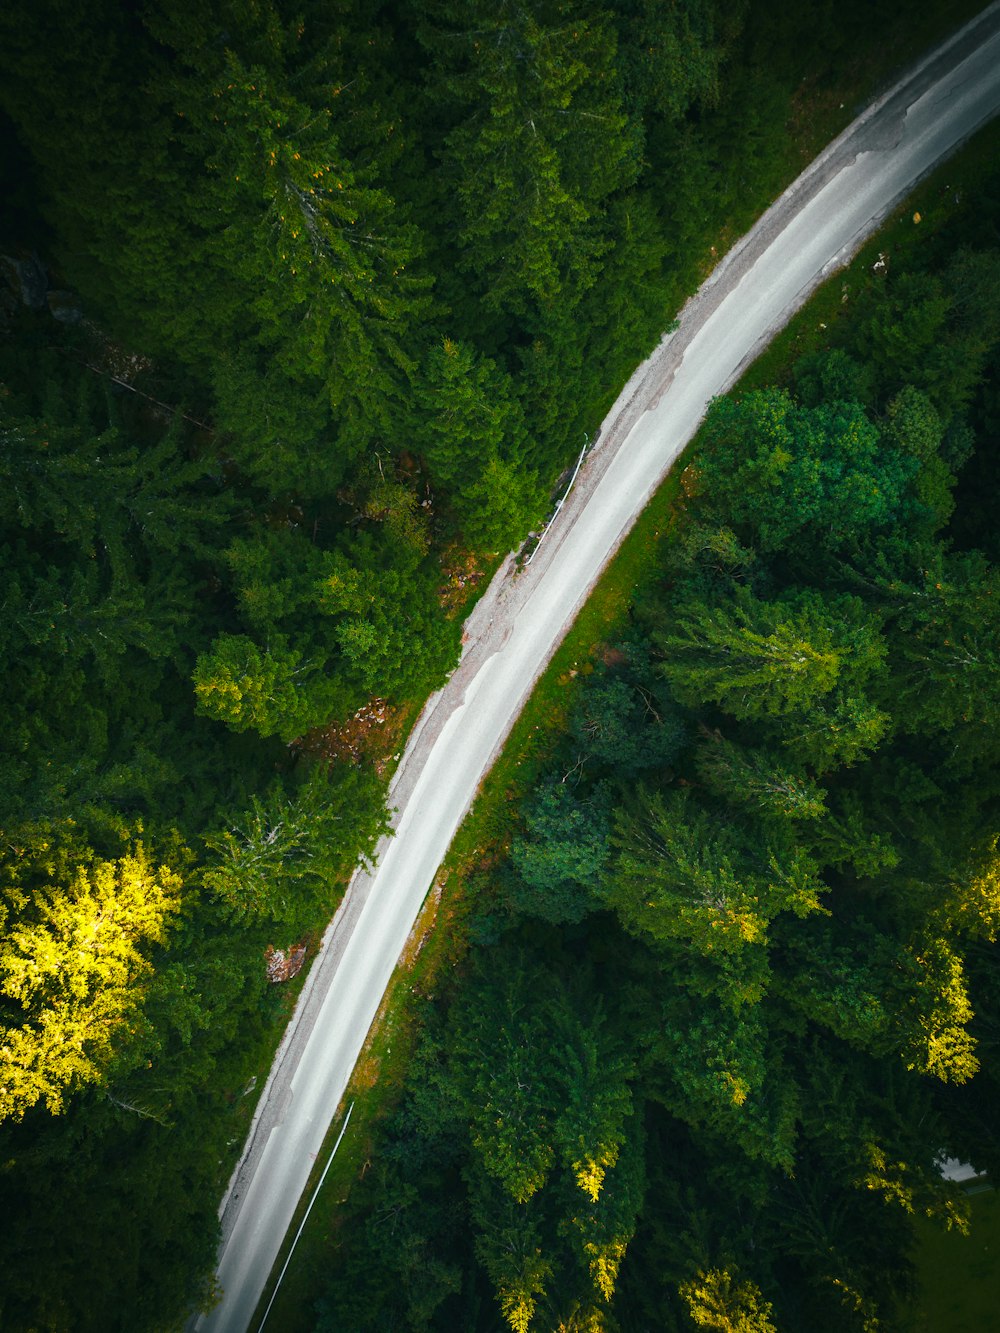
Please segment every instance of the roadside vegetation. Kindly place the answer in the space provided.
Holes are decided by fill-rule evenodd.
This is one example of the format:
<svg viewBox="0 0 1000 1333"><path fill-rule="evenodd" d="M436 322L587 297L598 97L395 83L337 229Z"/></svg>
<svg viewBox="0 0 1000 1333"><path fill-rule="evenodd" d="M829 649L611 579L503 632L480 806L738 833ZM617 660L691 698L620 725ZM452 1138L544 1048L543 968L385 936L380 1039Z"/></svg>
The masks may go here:
<svg viewBox="0 0 1000 1333"><path fill-rule="evenodd" d="M712 409L671 502L675 526L611 638L546 682L570 697L533 770L512 818L509 784L489 825L473 818L469 838L496 837L493 854L479 845L466 873L468 957L431 1007L399 1111L383 1135L329 1256L334 1276L317 1326L444 1328L535 1328L894 1329L948 1302L925 1294L913 1316L915 1223L963 1231L969 1203L936 1169L942 1151L997 1172L996 1087L997 777L996 572L992 520L1000 269L994 131L930 183L846 274L833 281L790 330L770 387L743 386Z"/></svg>
<svg viewBox="0 0 1000 1333"><path fill-rule="evenodd" d="M269 984L265 960L313 948L353 866L384 828L383 782L408 720L456 659L463 610L497 557L544 516L554 483L706 268L893 67L963 17L953 6L817 5L791 16L764 4L467 5L438 0L379 6L77 6L46 0L0 16L4 285L0 325L0 419L5 575L0 982L0 1141L5 1215L0 1320L9 1329L171 1328L209 1290L220 1197L298 983ZM830 355L791 390L717 413L718 450L778 429L815 445L797 478L803 510L709 511L711 455L659 499L641 532L697 521L708 545L675 535L659 574L636 539L560 659L497 774L498 790L532 788L507 867L505 810L462 906L441 909L456 930L416 961L426 994L473 938L453 1008L486 1041L546 956L534 1025L562 1035L545 1096L561 1097L588 1068L611 1128L592 1153L568 1120L558 1142L509 1140L484 1184L456 1157L410 1251L428 1242L459 1175L469 1174L465 1248L429 1265L406 1319L447 1320L461 1291L460 1327L492 1326L494 1287L510 1322L573 1300L609 1310L618 1266L643 1197L644 1152L677 1107L653 1082L671 1057L621 1042L622 1009L589 1012L612 965L633 994L694 946L660 939L612 895L621 784L649 789L636 829L682 789L696 826L733 796L703 775L714 727L730 756L792 752L784 721L830 714L838 739L814 740L805 774L781 771L829 821L854 836L846 770L869 754L890 766L913 718L943 748L973 731L966 698L892 712L897 603L827 568L827 557L859 571L888 530L901 535L884 580L914 578L913 543L941 550L943 588L989 608L991 566L949 554L982 548L983 450L965 465L970 498L949 521L948 495L971 430L983 430L991 351L968 330L988 305L990 236L982 229L913 279L866 347L843 352L864 373L834 394ZM808 1019L770 997L787 911L815 917L836 960L849 946L826 925L824 895L860 873L832 835L798 845L796 818L759 809L736 814L719 865L790 856L801 896L745 914L744 997L709 989L753 1070L724 1073L724 1044L701 1071L700 1114L679 1136L718 1132L758 1104L771 1050ZM809 645L815 671L757 716L740 716L708 663L688 662L697 686L664 678L660 633L682 608L693 645L708 592L729 599L728 633ZM478 1088L448 1089L458 1043L447 1006L433 1011L417 1069L436 1069L449 1116ZM954 908L934 974L954 981L974 919ZM976 802L941 833L954 855L980 855ZM921 955L884 905L885 970ZM847 506L833 455L847 437L866 485ZM503 995L476 971L502 942L513 960ZM789 1121L755 1170L783 1171L797 1131ZM898 888L893 837L877 832L871 864ZM506 1207L512 1232L476 1239L475 1215ZM606 1236L594 1221L619 1179L626 1194ZM498 1264L509 1242L526 1260L524 1292ZM370 1280L392 1282L399 1256L390 1244ZM980 1058L946 1039L941 1070ZM856 508L858 529L812 539ZM692 997L681 989L671 1020L679 1033ZM550 1162L567 1158L559 1185L544 1193ZM575 1241L563 1207L584 1200ZM631 606L640 571L651 590Z"/></svg>
<svg viewBox="0 0 1000 1333"><path fill-rule="evenodd" d="M993 1317L997 1251L1000 1246L1000 1197L994 1188L977 1192L970 1199L970 1225L968 1236L942 1232L922 1222L917 1225L918 1246L913 1255L917 1270L918 1290L909 1324L903 1324L908 1333L932 1333L946 1329L950 1333L976 1333L989 1326Z"/></svg>

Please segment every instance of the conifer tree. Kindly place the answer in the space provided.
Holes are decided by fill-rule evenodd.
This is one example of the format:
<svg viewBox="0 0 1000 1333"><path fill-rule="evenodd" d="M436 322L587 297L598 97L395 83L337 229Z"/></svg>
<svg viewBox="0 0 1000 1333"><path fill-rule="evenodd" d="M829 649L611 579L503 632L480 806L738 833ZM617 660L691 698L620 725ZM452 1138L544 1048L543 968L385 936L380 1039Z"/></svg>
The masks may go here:
<svg viewBox="0 0 1000 1333"><path fill-rule="evenodd" d="M585 291L594 281L598 261L607 244L593 218L598 200L634 179L638 164L638 137L623 112L614 71L615 34L603 17L584 15L557 0L527 8L502 0L499 6L456 4L451 0L437 0L424 6L428 21L420 39L433 55L453 126L446 140L446 178L454 185L460 209L456 224L464 269L472 275L489 309L519 312Z"/></svg>
<svg viewBox="0 0 1000 1333"><path fill-rule="evenodd" d="M699 601L678 607L675 625L659 638L664 657L662 671L680 700L688 704L714 702L737 718L766 718L805 711L831 693L843 670L857 681L879 670L884 654L877 623L865 615L859 602L848 599L827 600L814 593L803 592L784 601L761 601L745 588L739 588L728 601L711 607Z"/></svg>

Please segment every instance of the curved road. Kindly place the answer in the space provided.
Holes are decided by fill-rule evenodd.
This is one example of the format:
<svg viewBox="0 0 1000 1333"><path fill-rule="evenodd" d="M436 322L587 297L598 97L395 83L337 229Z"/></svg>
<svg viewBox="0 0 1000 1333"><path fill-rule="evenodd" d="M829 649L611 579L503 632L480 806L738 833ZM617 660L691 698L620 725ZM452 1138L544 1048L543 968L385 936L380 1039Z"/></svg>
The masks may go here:
<svg viewBox="0 0 1000 1333"><path fill-rule="evenodd" d="M1000 110L1000 5L999 0L866 111L812 164L725 259L683 312L679 328L635 374L607 419L575 486L528 569L515 576L508 558L468 622L465 654L446 687L428 702L394 779L395 835L380 846L375 872L357 874L329 930L278 1053L221 1211L223 1238L217 1271L224 1298L212 1313L194 1320L194 1328L215 1333L244 1333L404 944L451 839L539 674L628 529L696 429L711 398L725 390L824 277L844 263L916 182Z"/></svg>

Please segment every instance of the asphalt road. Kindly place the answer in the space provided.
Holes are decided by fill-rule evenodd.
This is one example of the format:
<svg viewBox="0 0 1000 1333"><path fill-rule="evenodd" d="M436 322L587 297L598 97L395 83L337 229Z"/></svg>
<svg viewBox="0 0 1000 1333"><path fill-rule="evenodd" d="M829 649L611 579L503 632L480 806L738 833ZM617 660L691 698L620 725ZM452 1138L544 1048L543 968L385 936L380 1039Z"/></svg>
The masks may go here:
<svg viewBox="0 0 1000 1333"><path fill-rule="evenodd" d="M390 799L397 808L394 836L382 844L374 874L357 874L328 932L268 1079L245 1150L220 1210L223 1237L217 1273L224 1297L212 1314L193 1320L193 1327L213 1333L245 1333L287 1228L400 954L448 846L535 681L626 532L696 429L711 398L725 390L824 277L845 262L914 184L1000 109L1000 5L996 3L865 112L789 189L727 257L682 313L680 326L637 371L609 415L571 493L528 570L516 575L508 559L469 619L464 657L444 690L429 700L399 766Z"/></svg>

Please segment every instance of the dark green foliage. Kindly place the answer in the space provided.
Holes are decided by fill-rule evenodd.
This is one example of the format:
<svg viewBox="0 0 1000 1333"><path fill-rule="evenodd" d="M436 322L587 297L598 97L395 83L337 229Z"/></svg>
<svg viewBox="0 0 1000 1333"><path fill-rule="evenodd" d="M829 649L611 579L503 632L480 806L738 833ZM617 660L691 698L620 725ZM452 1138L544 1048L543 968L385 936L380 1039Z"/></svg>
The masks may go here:
<svg viewBox="0 0 1000 1333"><path fill-rule="evenodd" d="M425 374L416 399L424 411L415 417L413 444L426 460L435 481L449 485L465 483L486 460L504 455L517 459L522 455L526 438L523 413L514 395L513 381L492 360L476 357L473 349L446 339L427 356Z"/></svg>
<svg viewBox="0 0 1000 1333"><path fill-rule="evenodd" d="M804 591L787 600L763 602L745 588L738 588L728 604L709 606L699 602L676 608L677 629L659 639L664 658L663 670L676 696L692 706L713 702L738 719L757 719L806 713L839 685L849 690L860 687L879 669L884 653L877 626L856 598L828 599Z"/></svg>
<svg viewBox="0 0 1000 1333"><path fill-rule="evenodd" d="M454 660L459 632L435 604L437 573L424 555L423 541L402 492L402 501L384 491L370 493L365 508L385 524L338 540L337 549L325 550L293 526L266 529L251 540L237 539L225 554L234 577L238 612L254 636L221 634L196 664L194 680L199 711L240 731L252 730L291 741L308 730L354 710L371 694L416 695L438 684Z"/></svg>
<svg viewBox="0 0 1000 1333"><path fill-rule="evenodd" d="M701 467L705 508L751 534L753 542L769 552L791 544L799 537L834 548L874 527L884 527L893 521L917 468L886 440L857 404L834 400L809 408L798 407L783 390L754 391L741 400L722 399L710 410L704 433L705 451Z"/></svg>
<svg viewBox="0 0 1000 1333"><path fill-rule="evenodd" d="M742 18L745 5L737 4L724 13L709 3L695 3L667 8L645 0L618 0L613 6L618 31L619 61L628 104L647 117L656 115L677 119L694 101L713 105L719 100L719 73L725 51Z"/></svg>
<svg viewBox="0 0 1000 1333"><path fill-rule="evenodd" d="M925 395L911 385L906 385L889 404L887 410L890 435L902 450L913 455L922 462L926 462L935 454L942 442L943 432L943 423L938 413Z"/></svg>
<svg viewBox="0 0 1000 1333"><path fill-rule="evenodd" d="M441 110L452 126L444 138L443 175L460 202L456 239L460 247L460 263L489 309L506 312L551 305L559 298L573 300L593 283L606 244L598 210L602 198L633 181L638 169L638 135L622 108L615 63L615 38L604 15L574 12L561 0L547 0L530 10L503 0L497 5L434 0L423 6L427 19L418 34L432 58Z"/></svg>
<svg viewBox="0 0 1000 1333"><path fill-rule="evenodd" d="M856 360L841 348L805 355L795 363L794 371L797 395L803 405L812 409L824 401L860 404L867 409L872 405L874 397L874 373L871 367Z"/></svg>
<svg viewBox="0 0 1000 1333"><path fill-rule="evenodd" d="M476 357L472 349L447 339L427 357L424 380L415 397L421 411L413 422L413 444L427 463L433 481L447 487L451 507L462 534L475 547L502 553L513 548L540 514L540 498L536 476L523 467L528 452L523 409L514 394L513 380L491 360Z"/></svg>
<svg viewBox="0 0 1000 1333"><path fill-rule="evenodd" d="M893 683L903 702L908 725L923 734L946 730L960 738L960 743L989 748L998 724L998 691L997 622L1000 588L997 571L976 553L940 557L911 584L895 584L893 591L899 599L896 623L905 636Z"/></svg>
<svg viewBox="0 0 1000 1333"><path fill-rule="evenodd" d="M220 900L227 917L237 922L264 917L281 923L290 933L307 926L316 916L317 902L331 912L339 887L351 873L359 852L371 853L378 835L387 830L381 788L373 773L352 767L332 775L316 767L294 793L287 793L280 782L275 782L262 799L254 795L249 811L234 814L222 830L205 834L204 841L212 856L202 876L205 887Z"/></svg>
<svg viewBox="0 0 1000 1333"><path fill-rule="evenodd" d="M594 762L625 776L668 765L683 747L686 737L684 722L679 710L663 694L646 663L629 663L634 669L623 674L613 671L597 673L586 683L571 721L571 734L581 748L586 762Z"/></svg>
<svg viewBox="0 0 1000 1333"><path fill-rule="evenodd" d="M962 1227L965 1205L936 1167L942 1150L993 1165L997 1142L988 1109L996 1080L996 938L1000 925L995 826L998 779L994 709L995 565L977 544L993 540L989 500L965 491L963 526L948 521L971 437L963 413L990 353L976 347L952 297L967 275L969 309L992 284L993 258L943 252L938 273L899 274L868 297L842 341L795 368L796 395L774 389L714 406L696 459L699 477L660 575L637 594L627 642L579 680L571 718L484 903L493 925L432 1022L393 1141L406 1146L367 1198L375 1219L383 1201L416 1186L431 1220L453 1207L467 1233L422 1228L419 1250L430 1276L450 1262L447 1284L433 1277L434 1308L396 1298L392 1315L419 1328L669 1328L865 1330L896 1327L911 1286L912 1215ZM386 1322L350 1303L350 1276L365 1259L384 1275L405 1270L384 1231L334 1274L332 1309L348 1309L364 1329ZM610 1143L615 1158L592 1208L572 1199L567 1143ZM964 356L975 364L952 385L941 368ZM991 447L979 408L971 413L978 452ZM897 357L893 348L910 336L924 350ZM497 942L495 902L510 914Z"/></svg>
<svg viewBox="0 0 1000 1333"><path fill-rule="evenodd" d="M215 1245L215 1206L285 1007L264 981L263 954L319 931L352 867L384 826L378 785L367 770L298 769L286 744L381 695L411 703L439 683L457 656L460 628L440 610L438 558L446 542L491 555L517 546L627 374L666 328L722 226L737 230L785 169L784 125L898 6L677 3L486 3L122 5L43 0L0 16L5 254L41 248L82 302L88 322L65 327L5 300L0 318L0 500L5 701L0 809L4 848L3 1015L15 1097L0 1134L5 1211L0 1319L5 1328L164 1329L204 1297ZM994 1161L996 861L996 536L982 501L996 490L998 239L987 190L973 217L861 295L855 322L793 372L794 392L770 390L713 408L698 462L700 481L662 581L638 594L628 642L582 683L568 729L489 899L507 933L480 949L418 1056L413 1088L365 1183L371 1212L346 1238L323 1327L440 1329L736 1326L839 1329L885 1323L904 1284L905 1208L948 1214L933 1158L942 1146ZM100 903L119 925L114 948L88 952L84 918ZM81 1042L41 1040L78 1022Z"/></svg>
<svg viewBox="0 0 1000 1333"><path fill-rule="evenodd" d="M890 280L880 301L867 300L868 316L857 331L856 348L890 392L909 384L923 391L946 418L966 410L983 374L985 361L998 336L996 295L1000 262L996 250L971 251L963 249L950 256L940 272L909 272Z"/></svg>
<svg viewBox="0 0 1000 1333"><path fill-rule="evenodd" d="M824 792L813 779L789 766L787 760L764 749L755 749L728 742L716 731L710 734L699 748L697 759L698 773L710 788L735 807L742 806L772 818L813 820L825 814Z"/></svg>
<svg viewBox="0 0 1000 1333"><path fill-rule="evenodd" d="M524 813L527 836L515 840L511 860L518 874L510 893L516 910L534 915L553 924L579 921L598 904L595 894L609 854L610 820L608 793L597 790L582 800L576 798L572 787L564 781L544 786Z"/></svg>

